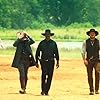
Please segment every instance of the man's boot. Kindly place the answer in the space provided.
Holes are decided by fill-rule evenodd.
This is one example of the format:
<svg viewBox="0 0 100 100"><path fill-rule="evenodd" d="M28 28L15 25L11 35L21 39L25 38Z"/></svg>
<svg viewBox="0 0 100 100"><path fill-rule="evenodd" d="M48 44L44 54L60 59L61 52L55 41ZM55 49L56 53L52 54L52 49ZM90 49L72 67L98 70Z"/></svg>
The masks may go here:
<svg viewBox="0 0 100 100"><path fill-rule="evenodd" d="M24 94L26 93L25 88L26 88L25 85L25 78L21 78L23 79L20 79L21 89L19 92L19 93Z"/></svg>

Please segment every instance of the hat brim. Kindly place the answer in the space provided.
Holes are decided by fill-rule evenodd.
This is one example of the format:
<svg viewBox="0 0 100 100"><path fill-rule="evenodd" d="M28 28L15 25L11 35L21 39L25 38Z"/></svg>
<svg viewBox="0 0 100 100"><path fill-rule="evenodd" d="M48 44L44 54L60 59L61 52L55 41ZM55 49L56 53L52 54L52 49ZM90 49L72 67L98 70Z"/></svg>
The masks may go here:
<svg viewBox="0 0 100 100"><path fill-rule="evenodd" d="M55 33L50 33L50 36L53 36L54 34ZM47 35L45 34L47 33L42 33L43 36Z"/></svg>
<svg viewBox="0 0 100 100"><path fill-rule="evenodd" d="M88 32L85 33L89 36L91 36L88 34L91 34L89 33L93 31L88 31ZM96 31L93 32L95 32L95 36L97 36L99 33Z"/></svg>

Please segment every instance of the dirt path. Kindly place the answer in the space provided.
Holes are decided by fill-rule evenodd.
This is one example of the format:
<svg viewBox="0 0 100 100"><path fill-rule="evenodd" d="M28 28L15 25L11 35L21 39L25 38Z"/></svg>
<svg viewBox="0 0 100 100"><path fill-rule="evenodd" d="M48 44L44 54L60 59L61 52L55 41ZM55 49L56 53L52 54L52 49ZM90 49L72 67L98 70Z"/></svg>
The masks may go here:
<svg viewBox="0 0 100 100"><path fill-rule="evenodd" d="M13 57L11 56L0 56L0 100L99 100L100 98L100 93L99 95L89 96L88 94L89 92L87 80L86 70L84 65L82 59L69 59L61 60L60 63L60 68L58 69L55 68L52 84L49 94L49 96L42 96L40 95L41 89L40 84L41 78L40 80L41 74L41 70L34 67L29 69L29 75L28 73L29 78L27 88L27 94L23 95L19 94L19 86L18 73L17 69L11 67L10 68Z"/></svg>

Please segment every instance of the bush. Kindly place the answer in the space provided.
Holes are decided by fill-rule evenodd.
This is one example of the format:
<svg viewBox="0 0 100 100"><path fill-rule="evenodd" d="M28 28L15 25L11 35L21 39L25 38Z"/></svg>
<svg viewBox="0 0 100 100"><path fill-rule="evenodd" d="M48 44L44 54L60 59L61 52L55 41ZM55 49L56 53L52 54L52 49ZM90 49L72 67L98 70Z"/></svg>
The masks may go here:
<svg viewBox="0 0 100 100"><path fill-rule="evenodd" d="M30 27L32 29L43 29L50 28L54 28L55 26L49 23L43 23L38 21L34 21L34 23L33 21Z"/></svg>
<svg viewBox="0 0 100 100"><path fill-rule="evenodd" d="M81 27L85 28L84 27L86 28L90 28L94 26L89 22L83 23L78 23L76 22L71 24L67 27L78 28L83 28Z"/></svg>

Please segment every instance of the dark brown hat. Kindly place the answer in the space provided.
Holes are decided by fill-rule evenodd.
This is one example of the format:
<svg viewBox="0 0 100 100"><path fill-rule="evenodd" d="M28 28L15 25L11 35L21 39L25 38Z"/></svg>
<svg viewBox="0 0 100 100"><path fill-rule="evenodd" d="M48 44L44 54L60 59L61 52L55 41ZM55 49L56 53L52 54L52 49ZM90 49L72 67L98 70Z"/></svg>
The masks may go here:
<svg viewBox="0 0 100 100"><path fill-rule="evenodd" d="M41 34L44 36L48 33L52 36L55 34L50 32L52 31L50 29L46 29L45 31L46 32Z"/></svg>
<svg viewBox="0 0 100 100"><path fill-rule="evenodd" d="M95 35L96 37L99 33L96 31L94 30L96 29L89 29L91 30L85 33L89 36L91 35L89 35L90 33L91 32L95 32Z"/></svg>

